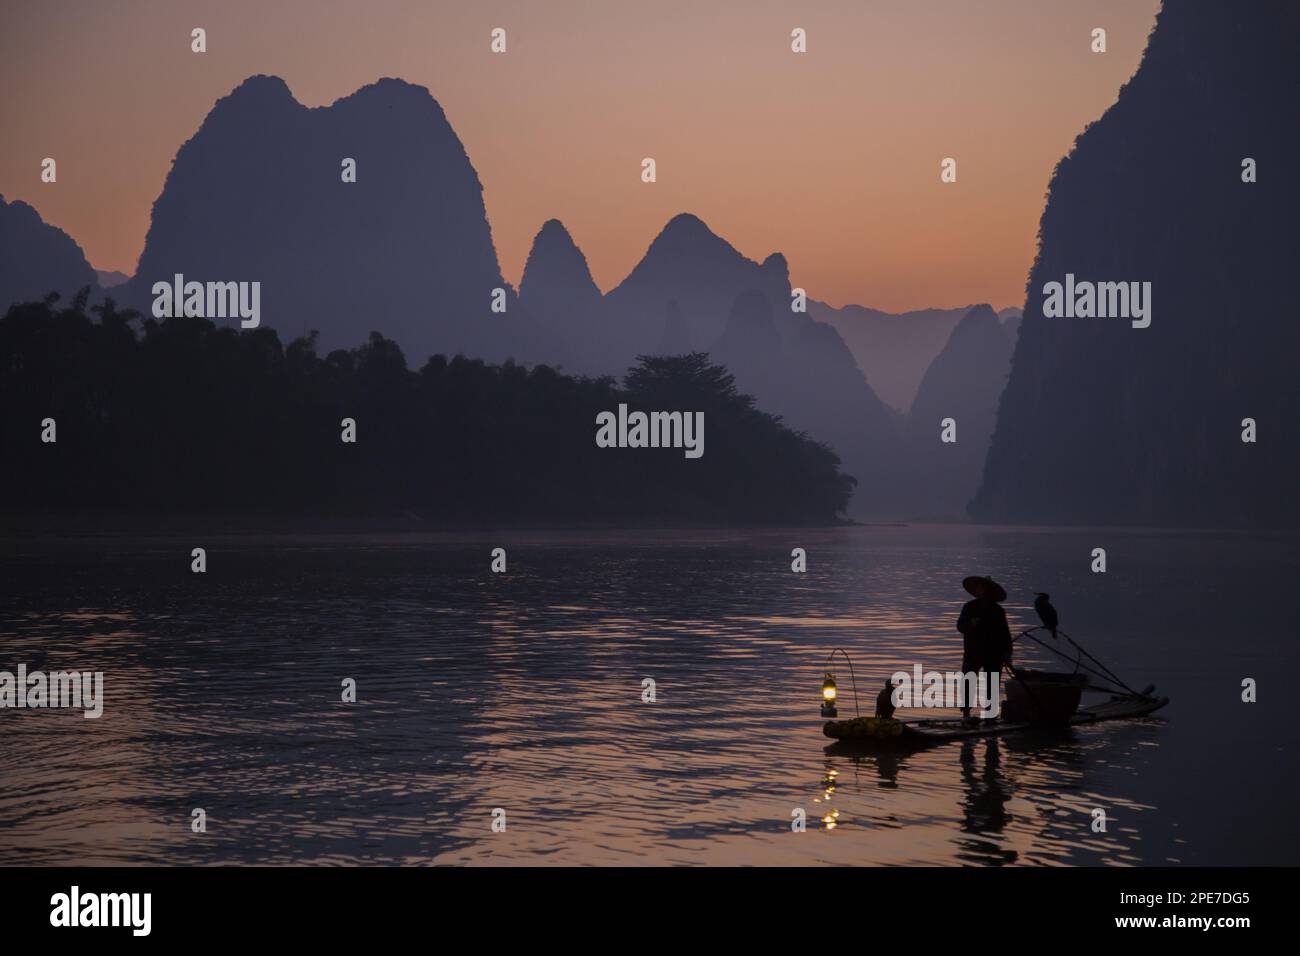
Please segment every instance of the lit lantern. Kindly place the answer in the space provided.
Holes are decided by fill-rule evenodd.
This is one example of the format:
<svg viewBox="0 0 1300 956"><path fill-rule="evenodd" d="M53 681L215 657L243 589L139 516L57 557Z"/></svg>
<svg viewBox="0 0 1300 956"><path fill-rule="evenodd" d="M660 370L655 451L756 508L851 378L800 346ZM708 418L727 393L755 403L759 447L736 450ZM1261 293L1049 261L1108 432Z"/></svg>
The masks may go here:
<svg viewBox="0 0 1300 956"><path fill-rule="evenodd" d="M822 687L822 695L821 716L829 718L837 717L836 703L837 691L834 675L830 672L826 672Z"/></svg>

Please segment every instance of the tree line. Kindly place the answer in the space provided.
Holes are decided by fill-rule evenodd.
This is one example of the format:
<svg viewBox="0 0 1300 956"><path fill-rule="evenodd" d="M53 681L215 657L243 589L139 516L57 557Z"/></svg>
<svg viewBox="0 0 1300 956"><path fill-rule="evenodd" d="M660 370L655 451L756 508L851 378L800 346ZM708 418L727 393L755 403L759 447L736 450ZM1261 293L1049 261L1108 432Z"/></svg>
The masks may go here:
<svg viewBox="0 0 1300 956"><path fill-rule="evenodd" d="M733 376L704 353L641 358L623 379L574 377L546 365L490 364L464 357L435 355L413 371L397 344L374 331L360 347L317 355L315 332L283 345L273 329L239 330L196 318L153 319L119 309L110 298L91 308L86 289L64 307L54 293L43 301L12 306L0 321L0 500L11 515L84 509L132 514L215 513L414 517L432 523L578 523L824 524L839 521L855 486L831 448L787 427L736 390ZM707 438L705 456L690 461L677 449L597 448L596 416L621 404L634 409L704 412ZM355 442L343 442L343 419L355 421Z"/></svg>

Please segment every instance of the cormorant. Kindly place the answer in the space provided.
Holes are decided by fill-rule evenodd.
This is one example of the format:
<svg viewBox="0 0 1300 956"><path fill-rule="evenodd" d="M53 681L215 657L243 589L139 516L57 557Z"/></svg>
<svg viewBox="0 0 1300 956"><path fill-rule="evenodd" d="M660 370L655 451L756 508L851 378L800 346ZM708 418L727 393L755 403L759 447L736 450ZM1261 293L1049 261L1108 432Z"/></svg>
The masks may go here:
<svg viewBox="0 0 1300 956"><path fill-rule="evenodd" d="M1050 602L1048 593L1037 593L1036 598L1033 605L1043 625L1051 631L1052 637L1056 640L1059 618L1056 610Z"/></svg>
<svg viewBox="0 0 1300 956"><path fill-rule="evenodd" d="M892 695L895 688L891 678L886 678L885 687L880 691L877 697L876 710L876 717L883 719L891 719L895 711L895 707L892 701Z"/></svg>

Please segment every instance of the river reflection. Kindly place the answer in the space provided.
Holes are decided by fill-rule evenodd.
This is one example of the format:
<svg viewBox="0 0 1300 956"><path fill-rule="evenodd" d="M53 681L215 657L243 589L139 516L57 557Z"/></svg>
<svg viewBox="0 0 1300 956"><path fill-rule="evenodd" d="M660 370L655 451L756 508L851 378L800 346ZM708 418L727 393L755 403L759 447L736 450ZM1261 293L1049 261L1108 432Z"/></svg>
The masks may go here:
<svg viewBox="0 0 1300 956"><path fill-rule="evenodd" d="M1284 587L1297 567L1293 540L1105 531L1125 571L1091 575L1086 557L1099 532L916 527L802 531L236 537L208 540L209 573L189 574L189 540L116 538L7 541L0 552L2 668L103 670L106 704L99 721L66 711L0 711L0 863L975 864L1297 863L1294 793L1297 732L1280 693L1239 704L1240 679L1300 664L1294 640L1265 619L1265 602L1184 601L1189 579L1237 596ZM834 646L849 651L864 693L896 668L956 666L961 576L989 571L1008 587L1010 618L1030 622L1033 591L1050 589L1071 632L1109 662L1174 699L1157 718L1077 729L1065 736L988 738L902 755L829 754L818 714L821 667ZM509 549L509 573L489 574L488 555L496 545ZM794 546L808 549L808 573L790 573ZM190 831L193 809L206 811L207 833ZM356 680L357 703L340 700L345 678ZM506 811L506 831L491 830L494 809ZM1094 809L1106 810L1106 831L1093 830ZM807 832L791 829L795 811L805 811ZM654 680L655 702L643 702L646 678Z"/></svg>

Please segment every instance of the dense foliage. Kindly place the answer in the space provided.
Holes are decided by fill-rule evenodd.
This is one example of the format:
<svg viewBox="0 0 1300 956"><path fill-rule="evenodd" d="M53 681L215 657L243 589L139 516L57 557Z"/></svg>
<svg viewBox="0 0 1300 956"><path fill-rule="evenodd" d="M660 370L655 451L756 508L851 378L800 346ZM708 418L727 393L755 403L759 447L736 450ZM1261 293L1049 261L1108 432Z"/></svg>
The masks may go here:
<svg viewBox="0 0 1300 956"><path fill-rule="evenodd" d="M118 310L110 300L88 311L84 292L65 309L53 295L44 302L13 306L0 322L0 479L5 511L22 513L83 508L128 513L267 513L351 516L411 514L429 522L559 522L822 523L834 521L848 503L855 480L842 474L833 450L787 428L736 390L732 376L701 353L640 359L621 385L609 378L576 378L542 365L531 368L435 355L418 371L409 370L399 346L376 332L360 347L317 356L314 333L283 346L272 329L241 331L191 317L158 321ZM633 410L702 411L705 416L705 454L689 461L680 449L597 448L596 414L616 410L622 401ZM343 418L356 419L357 442L341 441ZM58 441L43 444L41 422L55 419Z"/></svg>

